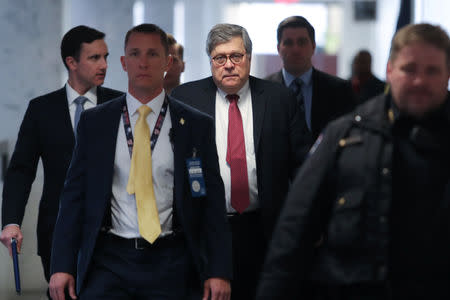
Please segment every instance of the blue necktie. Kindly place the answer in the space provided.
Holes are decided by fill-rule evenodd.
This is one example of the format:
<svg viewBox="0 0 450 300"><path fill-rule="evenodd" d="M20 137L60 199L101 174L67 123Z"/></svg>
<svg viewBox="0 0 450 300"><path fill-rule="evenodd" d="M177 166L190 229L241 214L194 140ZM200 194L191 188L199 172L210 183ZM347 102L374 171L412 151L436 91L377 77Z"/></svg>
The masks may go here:
<svg viewBox="0 0 450 300"><path fill-rule="evenodd" d="M81 113L84 109L84 103L88 100L87 98L83 96L78 96L74 101L76 105L76 108L74 120L74 132L76 136L76 134L77 128Z"/></svg>

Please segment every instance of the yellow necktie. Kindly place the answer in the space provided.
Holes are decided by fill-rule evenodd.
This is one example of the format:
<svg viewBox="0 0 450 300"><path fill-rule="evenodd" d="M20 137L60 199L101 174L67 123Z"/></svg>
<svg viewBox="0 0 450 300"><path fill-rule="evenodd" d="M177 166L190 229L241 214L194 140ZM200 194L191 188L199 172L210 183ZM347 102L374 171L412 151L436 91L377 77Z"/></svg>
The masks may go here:
<svg viewBox="0 0 450 300"><path fill-rule="evenodd" d="M160 234L161 229L154 191L152 177L152 165L150 141L150 130L148 125L146 119L151 110L148 106L142 105L138 110L139 116L134 128L134 143L131 161L131 165L128 183L127 187L127 191L130 195L135 194L137 209L139 229L140 235L152 244Z"/></svg>

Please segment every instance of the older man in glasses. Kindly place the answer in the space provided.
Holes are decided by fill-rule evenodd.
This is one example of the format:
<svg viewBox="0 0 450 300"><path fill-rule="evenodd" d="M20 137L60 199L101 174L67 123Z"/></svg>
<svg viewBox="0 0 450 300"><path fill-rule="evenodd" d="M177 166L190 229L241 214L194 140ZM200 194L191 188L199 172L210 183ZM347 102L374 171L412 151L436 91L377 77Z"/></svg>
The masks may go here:
<svg viewBox="0 0 450 300"><path fill-rule="evenodd" d="M225 185L227 214L232 229L233 245L233 264L232 299L253 299L267 244L287 192L290 180L303 160L311 139L305 123L300 115L295 98L290 92L279 84L255 78L249 75L251 62L252 43L245 28L231 24L218 24L213 27L208 35L206 48L210 61L212 77L184 84L175 89L172 94L176 98L214 117L215 121L216 143L221 175Z"/></svg>

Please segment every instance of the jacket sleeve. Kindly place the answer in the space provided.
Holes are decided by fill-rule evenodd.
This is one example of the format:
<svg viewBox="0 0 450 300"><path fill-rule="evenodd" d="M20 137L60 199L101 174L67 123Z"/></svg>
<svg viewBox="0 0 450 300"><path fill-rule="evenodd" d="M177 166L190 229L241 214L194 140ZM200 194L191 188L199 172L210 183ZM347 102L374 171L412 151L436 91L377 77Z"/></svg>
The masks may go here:
<svg viewBox="0 0 450 300"><path fill-rule="evenodd" d="M321 230L323 228L322 213L323 206L326 202L328 190L327 183L328 174L334 162L334 155L337 143L333 137L326 133L321 135L311 149L309 156L301 168L293 183L273 234L266 259L257 293L257 299L292 299L292 294L301 295L308 288L305 283L309 277L314 251L314 245L320 240Z"/></svg>
<svg viewBox="0 0 450 300"><path fill-rule="evenodd" d="M2 225L15 224L21 225L23 220L25 209L33 182L35 178L38 163L40 155L39 138L38 126L36 118L39 113L35 102L31 101L27 109L23 120L20 129L14 151L7 170L3 187L2 218Z"/></svg>
<svg viewBox="0 0 450 300"><path fill-rule="evenodd" d="M77 266L77 258L80 246L81 234L83 225L83 219L85 188L85 171L88 167L86 164L86 157L87 147L86 143L88 130L89 126L86 123L85 113L82 112L77 130L77 140L60 199L60 205L53 238L52 246L51 269L51 274L58 272L63 272L75 275Z"/></svg>

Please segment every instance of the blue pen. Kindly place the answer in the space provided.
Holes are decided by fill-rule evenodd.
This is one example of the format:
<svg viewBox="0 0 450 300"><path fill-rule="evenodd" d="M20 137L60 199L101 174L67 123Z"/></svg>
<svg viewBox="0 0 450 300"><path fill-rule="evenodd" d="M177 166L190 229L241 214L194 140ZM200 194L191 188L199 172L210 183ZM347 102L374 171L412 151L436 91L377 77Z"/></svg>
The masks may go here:
<svg viewBox="0 0 450 300"><path fill-rule="evenodd" d="M16 292L19 296L21 293L20 278L19 265L17 247L17 242L15 238L12 238L11 241L12 256L13 260L14 269L15 283Z"/></svg>

